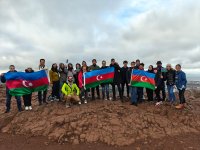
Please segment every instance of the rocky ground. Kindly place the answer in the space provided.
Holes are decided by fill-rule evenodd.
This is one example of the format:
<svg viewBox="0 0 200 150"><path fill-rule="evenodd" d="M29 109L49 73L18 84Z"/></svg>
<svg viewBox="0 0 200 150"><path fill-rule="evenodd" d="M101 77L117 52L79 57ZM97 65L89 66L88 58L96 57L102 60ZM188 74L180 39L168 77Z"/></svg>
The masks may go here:
<svg viewBox="0 0 200 150"><path fill-rule="evenodd" d="M181 110L177 110L172 106L167 103L156 108L153 103L146 102L136 107L131 105L127 102L122 104L118 101L107 101L99 100L90 102L80 106L75 106L67 109L62 102L56 102L41 106L38 106L36 95L33 98L33 111L25 111L18 113L16 109L16 103L14 98L12 102L12 112L8 114L4 114L5 106L5 89L0 87L0 149L23 149L15 146L21 142L16 142L17 140L22 141L25 148L33 144L39 146L37 149L47 149L51 145L52 149L55 145L59 149L68 147L68 149L122 149L199 149L200 145L200 95L197 91L188 92L186 93L187 99L187 104L185 109Z"/></svg>

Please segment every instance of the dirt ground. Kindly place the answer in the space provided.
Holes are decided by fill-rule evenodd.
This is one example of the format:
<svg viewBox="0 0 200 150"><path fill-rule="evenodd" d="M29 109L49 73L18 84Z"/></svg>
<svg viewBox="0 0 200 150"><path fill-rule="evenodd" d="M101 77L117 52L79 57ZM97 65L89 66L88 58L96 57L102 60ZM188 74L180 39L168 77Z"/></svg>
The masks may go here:
<svg viewBox="0 0 200 150"><path fill-rule="evenodd" d="M58 149L58 150L67 149L79 150L90 149L103 150L125 149L130 150L134 149L138 150L143 149L164 149L168 150L174 149L178 150L187 149L200 149L200 96L199 92L193 91L187 91L186 95L187 99L187 104L185 109L181 110L176 110L173 105L166 102L161 107L155 107L154 102L145 102L136 107L128 104L130 102L122 103L119 101L110 101L96 100L80 106L75 106L69 109L65 108L64 104L60 102L49 103L48 105L38 106L37 97L35 94L33 97L33 110L29 111L17 112L15 99L12 99L12 112L4 115L5 107L5 89L0 87L0 150L5 150L41 149L45 150Z"/></svg>

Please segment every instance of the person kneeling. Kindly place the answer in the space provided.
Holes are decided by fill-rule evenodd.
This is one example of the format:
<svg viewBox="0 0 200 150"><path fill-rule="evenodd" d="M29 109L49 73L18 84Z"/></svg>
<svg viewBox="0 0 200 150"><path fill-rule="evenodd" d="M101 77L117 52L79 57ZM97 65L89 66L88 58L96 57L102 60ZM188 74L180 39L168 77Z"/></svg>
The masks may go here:
<svg viewBox="0 0 200 150"><path fill-rule="evenodd" d="M71 104L81 104L79 96L80 95L80 91L78 87L74 82L73 84L73 78L74 77L70 76L68 78L68 83L64 83L62 87L62 92L64 95L64 99L66 103L66 106L67 108L70 107Z"/></svg>

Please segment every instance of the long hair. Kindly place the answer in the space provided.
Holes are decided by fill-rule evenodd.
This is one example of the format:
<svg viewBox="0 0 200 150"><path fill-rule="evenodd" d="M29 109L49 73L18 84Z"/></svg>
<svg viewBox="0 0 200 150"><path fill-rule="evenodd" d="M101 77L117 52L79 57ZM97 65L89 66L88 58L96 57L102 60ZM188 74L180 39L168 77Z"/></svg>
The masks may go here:
<svg viewBox="0 0 200 150"><path fill-rule="evenodd" d="M58 67L56 65L56 68L55 68L52 66L56 64L52 64L51 70L54 72L58 72Z"/></svg>

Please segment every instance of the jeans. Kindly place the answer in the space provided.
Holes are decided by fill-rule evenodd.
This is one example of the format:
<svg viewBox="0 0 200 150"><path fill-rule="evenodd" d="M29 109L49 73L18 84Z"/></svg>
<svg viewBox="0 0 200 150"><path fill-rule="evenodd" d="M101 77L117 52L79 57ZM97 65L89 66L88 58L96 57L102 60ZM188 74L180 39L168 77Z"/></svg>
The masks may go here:
<svg viewBox="0 0 200 150"><path fill-rule="evenodd" d="M60 81L55 81L53 82L52 93L52 97L57 97L55 98L60 99Z"/></svg>
<svg viewBox="0 0 200 150"><path fill-rule="evenodd" d="M115 85L117 85L118 90L120 98L121 99L123 99L122 94L122 92L120 84L121 83L115 84L113 82L112 87L113 95L113 99L116 100L116 94Z"/></svg>
<svg viewBox="0 0 200 150"><path fill-rule="evenodd" d="M12 95L9 94L9 90L7 88L6 90L6 111L8 111L9 113L11 106L11 101ZM21 111L21 100L20 96L15 96L15 98L17 102L18 111Z"/></svg>
<svg viewBox="0 0 200 150"><path fill-rule="evenodd" d="M26 107L27 106L31 106L31 104L32 94L27 94L29 95L25 95L23 96L24 102L24 106Z"/></svg>
<svg viewBox="0 0 200 150"><path fill-rule="evenodd" d="M106 98L109 99L109 84L106 84L102 85L102 93L103 99L105 99L105 95L106 93Z"/></svg>
<svg viewBox="0 0 200 150"><path fill-rule="evenodd" d="M88 90L85 90L83 86L81 89L81 93L80 98L81 98L81 102L83 102L83 101L88 99Z"/></svg>
<svg viewBox="0 0 200 150"><path fill-rule="evenodd" d="M174 91L174 86L172 85L167 85L168 92L169 100L170 102L174 102L176 100L175 95L173 89Z"/></svg>
<svg viewBox="0 0 200 150"><path fill-rule="evenodd" d="M126 83L122 83L122 94L124 97L124 88L126 84L127 92L127 97L129 97L129 89L128 82L124 82Z"/></svg>
<svg viewBox="0 0 200 150"><path fill-rule="evenodd" d="M179 94L180 104L184 104L185 102L185 94L184 96L185 92L185 89L180 90L179 88Z"/></svg>
<svg viewBox="0 0 200 150"><path fill-rule="evenodd" d="M137 87L130 86L132 87L130 87L131 97L131 103L137 103L138 96L137 91Z"/></svg>

